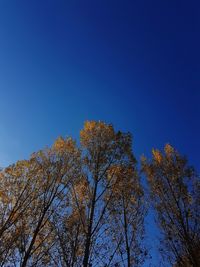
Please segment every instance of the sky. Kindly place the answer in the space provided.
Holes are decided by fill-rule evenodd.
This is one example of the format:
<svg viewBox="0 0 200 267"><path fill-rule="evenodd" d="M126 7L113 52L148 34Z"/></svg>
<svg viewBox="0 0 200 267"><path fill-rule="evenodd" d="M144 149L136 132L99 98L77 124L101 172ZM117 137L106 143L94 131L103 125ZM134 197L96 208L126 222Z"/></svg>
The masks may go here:
<svg viewBox="0 0 200 267"><path fill-rule="evenodd" d="M58 136L72 136L78 140L80 131L85 120L100 120L113 124L117 130L130 131L133 135L133 148L138 161L142 154L149 156L152 148L163 148L164 144L169 143L176 147L180 152L188 157L190 163L200 170L199 160L200 140L200 7L200 1L151 0L111 1L45 0L24 1L20 0L0 0L0 166L4 167L20 159L28 158L31 153L52 144Z"/></svg>

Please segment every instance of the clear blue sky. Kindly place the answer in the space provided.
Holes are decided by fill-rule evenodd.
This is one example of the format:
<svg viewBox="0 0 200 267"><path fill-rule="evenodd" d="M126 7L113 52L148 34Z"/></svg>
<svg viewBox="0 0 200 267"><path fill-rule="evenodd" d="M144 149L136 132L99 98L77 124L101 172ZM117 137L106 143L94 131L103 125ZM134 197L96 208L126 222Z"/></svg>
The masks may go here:
<svg viewBox="0 0 200 267"><path fill-rule="evenodd" d="M71 135L76 138L85 120L101 120L113 123L116 128L133 133L135 154L139 158L142 153L149 155L152 147L161 148L165 143L169 142L181 152L189 157L191 163L199 170L200 129L200 1L153 0L93 1L39 0L26 1L18 0L0 0L0 165L4 166L19 159L27 158L32 152L51 144L58 135Z"/></svg>

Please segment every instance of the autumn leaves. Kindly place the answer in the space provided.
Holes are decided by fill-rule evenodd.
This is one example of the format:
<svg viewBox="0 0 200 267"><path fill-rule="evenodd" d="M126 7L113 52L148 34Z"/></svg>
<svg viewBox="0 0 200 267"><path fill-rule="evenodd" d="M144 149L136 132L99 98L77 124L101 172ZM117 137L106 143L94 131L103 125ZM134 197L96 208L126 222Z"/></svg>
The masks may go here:
<svg viewBox="0 0 200 267"><path fill-rule="evenodd" d="M163 256L169 259L172 265L175 261L177 266L191 266L195 267L200 266L200 208L199 201L200 197L199 182L199 178L192 167L188 166L187 160L183 157L171 146L167 144L164 149L164 153L158 150L152 150L153 157L150 162L143 158L142 163L144 172L146 173L149 182L152 202L157 214L157 220L163 236L162 245Z"/></svg>
<svg viewBox="0 0 200 267"><path fill-rule="evenodd" d="M132 139L130 134L115 131L113 126L100 122L91 121L85 123L84 127L80 134L80 146L71 138L58 138L52 147L34 153L29 160L20 161L1 171L0 180L0 266L64 266L69 267L88 266L141 266L147 255L147 251L144 245L144 220L147 210L146 199L132 150ZM152 203L157 211L159 224L164 235L164 241L172 261L191 261L194 267L197 261L193 256L199 245L198 241L199 235L199 204L197 200L199 196L199 183L191 169L187 167L186 161L168 144L163 155L159 150L153 150L153 160L149 161L143 158L142 167L148 178L152 197ZM176 240L168 239L171 229L173 229ZM173 244L177 240L178 246ZM174 254L175 249L178 253Z"/></svg>

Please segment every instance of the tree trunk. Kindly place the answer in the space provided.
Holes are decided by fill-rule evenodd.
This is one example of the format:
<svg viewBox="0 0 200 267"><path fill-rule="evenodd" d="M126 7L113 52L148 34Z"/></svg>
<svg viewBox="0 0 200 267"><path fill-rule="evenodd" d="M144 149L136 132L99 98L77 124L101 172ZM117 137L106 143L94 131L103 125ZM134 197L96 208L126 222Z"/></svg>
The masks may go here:
<svg viewBox="0 0 200 267"><path fill-rule="evenodd" d="M96 199L97 187L98 181L99 180L95 179L95 185L92 201L91 211L90 216L88 228L86 239L85 245L85 249L83 263L83 267L88 267L88 263L90 254L90 247L91 243L92 231L93 222L94 214Z"/></svg>
<svg viewBox="0 0 200 267"><path fill-rule="evenodd" d="M123 205L124 215L123 213L124 219L124 224L125 240L126 246L127 262L127 267L131 267L130 253L130 249L128 239L128 228L127 223L126 210L124 198L123 196Z"/></svg>

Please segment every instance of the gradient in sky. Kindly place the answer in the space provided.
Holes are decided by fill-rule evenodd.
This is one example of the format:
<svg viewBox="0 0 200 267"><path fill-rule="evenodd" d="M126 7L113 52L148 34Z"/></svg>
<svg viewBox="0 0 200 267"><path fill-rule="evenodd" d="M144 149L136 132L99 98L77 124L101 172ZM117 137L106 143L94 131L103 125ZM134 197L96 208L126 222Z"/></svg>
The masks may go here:
<svg viewBox="0 0 200 267"><path fill-rule="evenodd" d="M19 159L27 158L32 152L51 144L60 135L72 135L76 140L85 120L102 120L109 123L113 123L116 129L133 132L134 141L134 150L138 160L142 153L149 155L152 147L162 148L165 143L169 142L189 158L190 162L199 170L200 128L200 1L163 0L97 1L36 0L32 1L14 0L0 0L0 166L5 166Z"/></svg>

